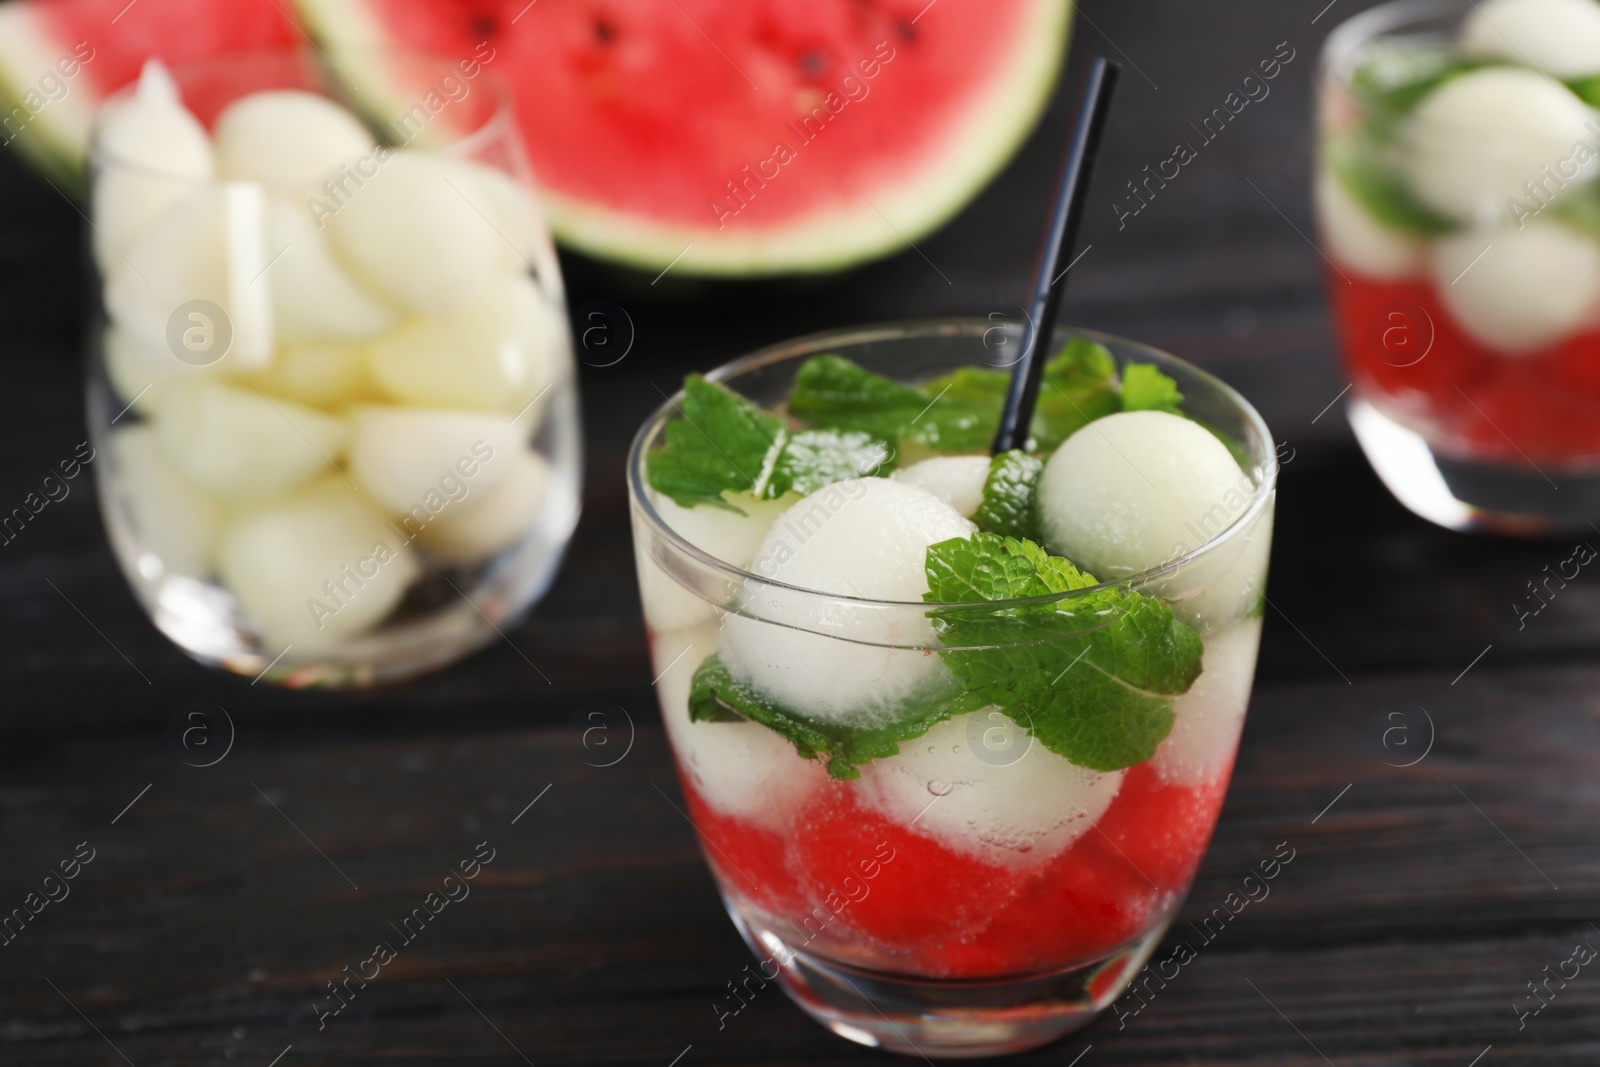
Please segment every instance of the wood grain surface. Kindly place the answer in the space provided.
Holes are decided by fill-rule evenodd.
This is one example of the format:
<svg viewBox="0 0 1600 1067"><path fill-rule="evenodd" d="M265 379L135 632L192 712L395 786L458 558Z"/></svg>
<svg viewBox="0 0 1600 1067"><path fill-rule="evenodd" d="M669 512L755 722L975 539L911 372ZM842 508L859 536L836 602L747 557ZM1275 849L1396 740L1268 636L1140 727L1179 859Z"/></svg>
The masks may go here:
<svg viewBox="0 0 1600 1067"><path fill-rule="evenodd" d="M145 620L113 562L85 482L0 550L0 911L8 911L85 842L94 854L69 889L0 950L0 1064L196 1064L769 1064L890 1062L817 1028L773 988L719 1030L711 1001L749 959L721 908L684 815L654 703L632 568L621 466L631 432L680 376L786 336L859 321L1014 311L1025 289L1068 112L1066 91L1026 150L972 208L916 249L835 279L755 284L660 282L565 257L573 306L604 299L628 309L638 336L622 363L582 371L588 457L583 520L562 576L529 620L466 662L404 687L360 693L283 692L197 667ZM1220 0L1204 5L1090 0L1073 47L1121 58L1127 66L1068 301L1068 320L1150 341L1213 369L1255 401L1293 457L1283 468L1265 644L1239 763L1215 839L1170 943L1187 938L1199 953L1150 1003L1013 1062L1048 1064L1590 1065L1600 1060L1600 969L1586 967L1535 1016L1517 1017L1528 986L1600 933L1600 580L1585 573L1520 629L1512 604L1570 545L1463 538L1414 520L1389 498L1360 458L1334 401L1341 389L1307 205L1310 86L1320 38L1361 4ZM0 149L0 504L7 510L82 439L79 357L85 291L77 211ZM1296 50L1283 75L1143 211L1119 228L1112 201L1282 41ZM483 841L495 852L466 899L451 904L322 1029L314 1003ZM1296 853L1271 890L1207 943L1191 928L1283 841ZM213 767L185 765L169 728L191 700L227 711L232 747Z"/></svg>

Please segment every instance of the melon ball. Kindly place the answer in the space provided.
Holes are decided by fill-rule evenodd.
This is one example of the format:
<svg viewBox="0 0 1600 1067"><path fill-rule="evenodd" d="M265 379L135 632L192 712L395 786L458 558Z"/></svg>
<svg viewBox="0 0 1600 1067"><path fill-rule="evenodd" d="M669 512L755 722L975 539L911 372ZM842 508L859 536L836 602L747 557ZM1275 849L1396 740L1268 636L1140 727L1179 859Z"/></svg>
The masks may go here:
<svg viewBox="0 0 1600 1067"><path fill-rule="evenodd" d="M1225 446L1202 426L1181 416L1159 411L1135 411L1112 414L1080 428L1049 458L1038 487L1038 505L1047 547L1104 581L1142 572L1172 560L1176 546L1194 547L1230 524L1242 510L1228 508L1227 493L1238 493L1243 473Z"/></svg>
<svg viewBox="0 0 1600 1067"><path fill-rule="evenodd" d="M1201 631L1226 627L1261 607L1262 592L1265 588L1274 524L1272 508L1268 506L1246 527L1242 527L1194 561L1152 582L1142 591L1167 598L1178 619ZM1224 494L1224 507L1238 503L1237 514L1242 514L1252 494L1241 490L1237 496ZM1217 513L1215 519L1195 528L1201 538L1210 535L1226 518ZM1229 507L1229 517L1236 513Z"/></svg>
<svg viewBox="0 0 1600 1067"><path fill-rule="evenodd" d="M436 409L362 406L351 412L352 433L348 468L352 480L389 514L406 515L421 507L427 515L438 512L453 495L450 486L462 482L471 493L489 493L510 477L515 456L524 449L521 431L511 417Z"/></svg>
<svg viewBox="0 0 1600 1067"><path fill-rule="evenodd" d="M1529 65L1564 80L1600 73L1600 5L1591 0L1485 0L1481 4L1474 2L1460 30L1461 50L1474 57Z"/></svg>
<svg viewBox="0 0 1600 1067"><path fill-rule="evenodd" d="M860 783L862 801L897 823L933 839L948 848L995 865L1020 868L1046 863L1092 827L1117 796L1125 771L1103 773L1076 766L1023 734L1020 758L988 762L974 753L983 732L1009 720L993 708L955 717L934 727L923 736L901 743L899 755L867 765Z"/></svg>
<svg viewBox="0 0 1600 1067"><path fill-rule="evenodd" d="M257 182L298 201L322 195L321 184L338 166L373 152L376 145L369 131L346 109L316 93L297 90L271 90L254 93L230 104L216 120L214 131L218 173L223 179Z"/></svg>
<svg viewBox="0 0 1600 1067"><path fill-rule="evenodd" d="M158 58L146 61L138 84L130 95L107 103L98 116L97 137L98 168L92 194L96 260L103 272L122 261L130 246L158 218L213 175L215 166L211 142L200 122L183 105L170 74Z"/></svg>
<svg viewBox="0 0 1600 1067"><path fill-rule="evenodd" d="M205 186L176 203L127 248L127 262L114 263L106 272L105 301L111 319L139 345L150 352L171 352L174 364L225 366L230 370L264 367L270 361L273 347L271 287L262 278L271 258L266 251L266 206L259 187L245 185ZM168 330L180 319L177 342L187 348L181 354ZM212 308L184 307L198 301L207 302Z"/></svg>
<svg viewBox="0 0 1600 1067"><path fill-rule="evenodd" d="M357 188L323 222L340 257L366 285L397 306L424 315L459 313L475 304L498 269L503 247L501 239L459 190L469 180L449 164L419 153L400 151L378 166L376 175Z"/></svg>
<svg viewBox="0 0 1600 1067"><path fill-rule="evenodd" d="M173 575L203 577L211 573L222 514L218 504L180 476L161 451L154 428L147 426L134 426L112 432L108 456L114 476L108 484L131 528L139 573L149 582Z"/></svg>
<svg viewBox="0 0 1600 1067"><path fill-rule="evenodd" d="M545 500L552 474L549 462L539 453L520 451L510 457L510 471L499 484L488 490L478 490L467 480L468 494L458 502L452 502L421 529L419 544L434 555L453 563L471 563L484 560L514 544L526 535Z"/></svg>
<svg viewBox="0 0 1600 1067"><path fill-rule="evenodd" d="M267 226L270 264L256 284L269 287L277 339L281 342L357 340L376 336L394 327L399 318L392 310L356 285L329 251L322 235L304 208L279 200L268 201Z"/></svg>
<svg viewBox="0 0 1600 1067"><path fill-rule="evenodd" d="M370 365L373 378L383 391L399 402L518 413L552 381L552 333L548 320L559 315L527 276L493 280L474 307L455 315L414 318L370 345Z"/></svg>
<svg viewBox="0 0 1600 1067"><path fill-rule="evenodd" d="M459 165L475 180L463 185L462 192L500 237L503 250L501 269L510 272L535 271L545 291L554 299L561 299L561 273L546 226L529 187L505 171L476 161L464 161Z"/></svg>
<svg viewBox="0 0 1600 1067"><path fill-rule="evenodd" d="M219 552L219 575L268 642L323 648L366 630L389 615L420 571L411 551L377 512L337 474L331 474L281 502L236 519L225 533Z"/></svg>
<svg viewBox="0 0 1600 1067"><path fill-rule="evenodd" d="M132 410L142 415L149 415L154 411L163 391L160 387L174 375L176 362L166 353L152 355L142 349L123 331L109 324L103 333L102 352L106 375L114 393L122 405L132 405Z"/></svg>
<svg viewBox="0 0 1600 1067"><path fill-rule="evenodd" d="M697 722L689 720L688 699L694 674L704 659L716 651L716 627L710 624L658 633L651 642L653 670L659 677L655 684L666 730L680 770L703 800L721 815L743 819L772 832L785 832L809 799L829 781L822 763L801 758L791 743L767 727L751 722Z"/></svg>
<svg viewBox="0 0 1600 1067"><path fill-rule="evenodd" d="M1190 787L1211 783L1230 768L1235 755L1250 696L1261 635L1262 619L1258 616L1206 636L1204 643L1203 672L1187 693L1176 698L1173 705L1174 723L1171 731L1149 763L1165 782Z"/></svg>
<svg viewBox="0 0 1600 1067"><path fill-rule="evenodd" d="M774 500L757 500L747 492L724 492L723 498L739 512L702 503L687 509L652 491L651 501L664 524L707 555L734 568L748 569L773 522L800 498L792 492ZM647 623L658 632L699 624L724 610L722 598L714 604L673 579L645 550L651 536L641 524L634 537L642 605Z"/></svg>
<svg viewBox="0 0 1600 1067"><path fill-rule="evenodd" d="M1503 217L1508 199L1529 200L1523 183L1537 183L1580 141L1594 140L1587 128L1595 114L1569 89L1532 70L1491 66L1461 74L1430 92L1416 107L1404 130L1404 163L1415 191L1426 204L1448 216L1485 225Z"/></svg>
<svg viewBox="0 0 1600 1067"><path fill-rule="evenodd" d="M249 382L267 393L319 408L338 408L356 401L378 399L366 371L367 350L359 344L335 342L301 342L280 344L269 369L250 378Z"/></svg>
<svg viewBox="0 0 1600 1067"><path fill-rule="evenodd" d="M1379 280L1395 280L1419 275L1426 270L1427 244L1413 235L1389 228L1372 216L1350 193L1334 174L1325 170L1318 174L1314 182L1314 202L1320 234L1331 258L1348 270Z"/></svg>
<svg viewBox="0 0 1600 1067"><path fill-rule="evenodd" d="M990 466L990 457L982 455L929 458L895 472L892 476L895 480L922 488L951 506L964 517L970 518L978 509L981 504Z"/></svg>
<svg viewBox="0 0 1600 1067"><path fill-rule="evenodd" d="M1511 356L1537 351L1591 325L1600 299L1600 244L1551 221L1531 220L1521 230L1511 226L1456 235L1439 240L1434 247L1431 268L1436 289L1459 324L1476 339Z"/></svg>
<svg viewBox="0 0 1600 1067"><path fill-rule="evenodd" d="M164 455L184 477L221 500L235 502L266 502L295 488L339 459L349 432L345 421L284 399L271 399L253 389L207 382L178 387L163 402L153 423Z"/></svg>
<svg viewBox="0 0 1600 1067"><path fill-rule="evenodd" d="M806 496L781 515L762 541L749 568L753 573L798 589L782 589L748 583L739 595L743 610L760 616L728 615L720 648L731 675L788 707L813 717L862 725L882 725L902 713L909 702L935 694L950 682L936 656L921 651L936 644L932 627L919 605L928 588L924 562L929 544L970 536L975 527L954 509L925 490L883 477L844 480ZM919 604L904 610L840 604L833 596Z"/></svg>

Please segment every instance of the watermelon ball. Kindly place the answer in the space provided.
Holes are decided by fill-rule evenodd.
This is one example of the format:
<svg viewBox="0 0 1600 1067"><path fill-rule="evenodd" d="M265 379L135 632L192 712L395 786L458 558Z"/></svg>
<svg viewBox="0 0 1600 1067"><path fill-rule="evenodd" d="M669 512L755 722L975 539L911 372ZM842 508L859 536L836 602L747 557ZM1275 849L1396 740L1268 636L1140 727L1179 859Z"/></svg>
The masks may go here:
<svg viewBox="0 0 1600 1067"><path fill-rule="evenodd" d="M487 494L511 478L514 457L523 449L522 433L509 416L413 407L359 406L352 411L348 471L355 484L387 513L403 517L421 508L427 513L439 513L471 494Z"/></svg>
<svg viewBox="0 0 1600 1067"><path fill-rule="evenodd" d="M786 739L767 727L747 721L697 722L689 719L688 701L696 668L715 650L715 628L709 625L655 635L651 647L662 716L682 778L708 807L720 816L769 833L789 833L802 809L829 782L824 768L818 761L803 759Z"/></svg>
<svg viewBox="0 0 1600 1067"><path fill-rule="evenodd" d="M1173 704L1174 722L1171 730L1149 762L1163 781L1192 787L1216 780L1233 762L1248 705L1261 634L1262 618L1248 618L1227 629L1207 634L1204 640L1203 672L1187 692L1177 697Z"/></svg>
<svg viewBox="0 0 1600 1067"><path fill-rule="evenodd" d="M273 90L251 94L230 104L215 121L214 132L218 176L224 180L258 182L291 199L303 215L305 199L323 196L322 183L343 164L373 152L376 145L370 133L349 111L323 96L299 90Z"/></svg>
<svg viewBox="0 0 1600 1067"><path fill-rule="evenodd" d="M190 482L220 500L241 504L264 503L298 488L341 456L349 433L347 424L340 419L284 399L269 399L255 390L204 381L173 388L161 405L154 420L157 439L167 460Z"/></svg>
<svg viewBox="0 0 1600 1067"><path fill-rule="evenodd" d="M96 260L103 272L120 265L131 244L159 217L214 174L215 164L211 142L200 122L183 105L171 75L158 59L147 60L132 96L108 103L100 113L98 130L100 161L92 194L96 234Z"/></svg>
<svg viewBox="0 0 1600 1067"><path fill-rule="evenodd" d="M1427 245L1415 236L1384 225L1353 197L1340 179L1330 169L1322 168L1314 180L1313 198L1320 232L1332 258L1348 270L1382 281L1412 277L1425 272Z"/></svg>
<svg viewBox="0 0 1600 1067"><path fill-rule="evenodd" d="M239 517L230 525L219 550L219 575L268 642L292 643L300 647L322 647L361 633L387 616L397 606L408 584L421 572L408 546L398 539L381 514L337 474L330 474L286 500Z"/></svg>
<svg viewBox="0 0 1600 1067"><path fill-rule="evenodd" d="M339 199L336 211L321 219L341 260L350 267L358 279L398 307L419 314L449 314L467 311L477 302L502 262L503 240L458 189L471 178L456 166L417 152L399 151L377 165L377 174Z"/></svg>
<svg viewBox="0 0 1600 1067"><path fill-rule="evenodd" d="M1462 50L1472 57L1530 65L1558 78L1571 79L1600 73L1600 5L1591 0L1488 0L1475 4L1462 25L1460 43Z"/></svg>
<svg viewBox="0 0 1600 1067"><path fill-rule="evenodd" d="M983 500L983 493L990 466L990 458L984 455L966 456L934 457L894 472L892 476L895 480L922 488L951 506L962 516L969 518L977 511Z"/></svg>
<svg viewBox="0 0 1600 1067"><path fill-rule="evenodd" d="M1508 225L1489 231L1474 231L1442 238L1435 243L1431 267L1436 288L1453 317L1473 338L1505 355L1516 356L1538 351L1591 325L1600 295L1600 245L1558 223L1537 219L1524 222L1522 227Z"/></svg>
<svg viewBox="0 0 1600 1067"><path fill-rule="evenodd" d="M1122 796L1098 825L1104 836L1085 843L1102 850L1104 866L1131 873L1149 891L1151 881L1162 893L1177 894L1185 889L1203 855L1220 812L1232 763L1231 758L1211 781L1188 785L1165 782L1150 763L1129 769Z"/></svg>
<svg viewBox="0 0 1600 1067"><path fill-rule="evenodd" d="M513 413L521 411L550 384L557 365L560 330L565 329L559 313L526 275L494 278L471 308L457 314L412 318L392 332L373 341L369 349L371 374L379 387L396 402Z"/></svg>
<svg viewBox="0 0 1600 1067"><path fill-rule="evenodd" d="M483 561L516 543L525 536L544 503L552 475L550 463L539 453L523 450L511 454L509 471L501 484L487 490L475 491L468 480L468 495L458 502L453 502L421 529L419 543L436 557L451 563L464 564Z"/></svg>
<svg viewBox="0 0 1600 1067"><path fill-rule="evenodd" d="M935 726L924 735L901 745L899 756L870 764L860 784L861 802L903 826L930 837L951 850L995 866L1018 869L1038 866L1053 857L1090 829L1116 796L1123 772L1101 773L1078 767L1012 727L996 709L957 716ZM984 749L984 732L1004 729L1015 747Z"/></svg>
<svg viewBox="0 0 1600 1067"><path fill-rule="evenodd" d="M972 535L973 525L942 500L915 486L883 478L841 480L802 499L781 516L763 540L750 569L757 574L799 590L748 583L740 598L762 620L729 614L719 646L731 675L780 703L811 716L863 726L884 725L903 713L910 703L936 693L949 684L936 659L922 650L936 644L931 624L921 610L868 610L841 607L832 597L920 603L929 586L924 564L929 544Z"/></svg>
<svg viewBox="0 0 1600 1067"><path fill-rule="evenodd" d="M680 785L686 800L690 817L702 841L705 856L727 890L749 901L772 916L784 917L798 923L809 907L799 881L787 865L787 842L785 836L742 819L722 814L705 800L686 777L680 773Z"/></svg>
<svg viewBox="0 0 1600 1067"><path fill-rule="evenodd" d="M275 257L256 283L270 286L275 338L280 342L355 341L373 337L393 328L399 319L393 310L358 286L336 260L304 207L274 198L266 204L267 246Z"/></svg>
<svg viewBox="0 0 1600 1067"><path fill-rule="evenodd" d="M123 505L122 514L127 514L138 549L137 565L141 577L153 582L171 573L199 578L211 573L223 509L218 504L183 478L163 455L152 427L143 424L115 431L110 438L109 461L116 477L107 484Z"/></svg>
<svg viewBox="0 0 1600 1067"><path fill-rule="evenodd" d="M1430 92L1416 107L1403 130L1402 159L1414 189L1427 205L1450 217L1486 226L1504 218L1508 199L1527 200L1524 183L1540 181L1543 170L1570 154L1575 143L1592 139L1586 128L1595 115L1571 90L1532 70L1489 66L1452 77Z"/></svg>
<svg viewBox="0 0 1600 1067"><path fill-rule="evenodd" d="M1047 547L1069 558L1103 581L1151 569L1197 546L1196 529L1216 533L1238 509L1227 508L1228 494L1240 490L1242 471L1225 446L1205 428L1188 419L1158 410L1116 413L1093 422L1075 432L1049 459L1038 485L1038 505Z"/></svg>

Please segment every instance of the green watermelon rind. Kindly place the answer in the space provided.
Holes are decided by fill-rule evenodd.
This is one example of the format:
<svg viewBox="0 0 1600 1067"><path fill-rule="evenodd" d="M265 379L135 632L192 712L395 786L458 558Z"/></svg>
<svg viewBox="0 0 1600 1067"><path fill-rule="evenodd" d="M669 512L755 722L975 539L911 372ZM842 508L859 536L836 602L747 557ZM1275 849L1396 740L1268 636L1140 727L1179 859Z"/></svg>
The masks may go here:
<svg viewBox="0 0 1600 1067"><path fill-rule="evenodd" d="M88 121L80 108L81 94L88 91L80 82L70 83L67 96L50 104L31 118L26 128L0 150L8 148L22 152L44 175L66 193L81 196L88 183L84 148L87 142ZM11 115L16 108L25 108L24 96L60 57L61 50L43 29L35 25L34 11L21 3L0 3L0 109L0 120Z"/></svg>
<svg viewBox="0 0 1600 1067"><path fill-rule="evenodd" d="M1064 58L1074 5L1063 0L1026 0L1031 11L1022 20L1018 54L997 65L1002 75L946 135L946 144L920 166L913 180L924 188L877 188L875 197L847 210L814 213L792 223L734 236L706 227L658 223L643 216L572 198L545 188L540 194L553 233L562 244L601 258L652 272L672 266L674 273L716 277L834 272L911 248L916 240L939 228L966 207L1013 158L1048 105ZM334 63L356 82L369 108L388 114L405 95L372 60L387 38L365 0L295 0L304 23Z"/></svg>

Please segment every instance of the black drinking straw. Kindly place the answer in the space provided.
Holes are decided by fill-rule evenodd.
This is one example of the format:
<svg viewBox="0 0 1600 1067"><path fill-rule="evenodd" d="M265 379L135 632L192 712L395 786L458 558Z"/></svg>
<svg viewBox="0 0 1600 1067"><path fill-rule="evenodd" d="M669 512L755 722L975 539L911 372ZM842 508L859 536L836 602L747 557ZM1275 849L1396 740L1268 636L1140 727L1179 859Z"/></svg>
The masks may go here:
<svg viewBox="0 0 1600 1067"><path fill-rule="evenodd" d="M1072 138L1064 159L1056 196L1034 278L1024 351L1014 368L993 449L994 455L1026 446L1042 373L1064 294L1069 255L1076 243L1089 183L1096 162L1120 66L1098 55L1092 61L1084 81Z"/></svg>

